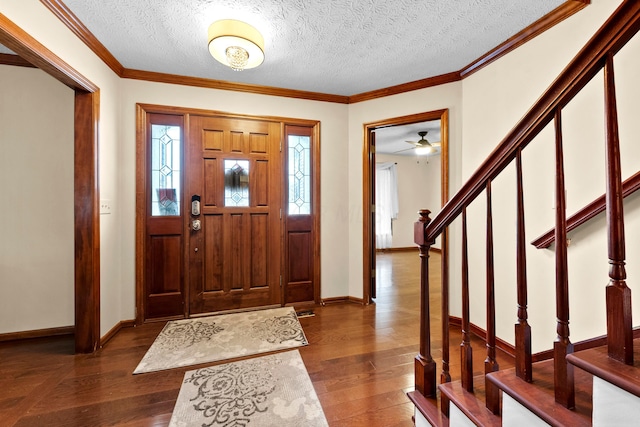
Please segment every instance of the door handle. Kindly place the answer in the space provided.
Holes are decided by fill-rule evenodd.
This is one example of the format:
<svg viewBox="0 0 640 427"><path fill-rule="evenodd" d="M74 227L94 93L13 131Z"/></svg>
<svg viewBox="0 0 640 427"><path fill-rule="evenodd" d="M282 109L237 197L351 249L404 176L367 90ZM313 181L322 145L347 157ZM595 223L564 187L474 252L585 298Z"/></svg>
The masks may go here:
<svg viewBox="0 0 640 427"><path fill-rule="evenodd" d="M201 221L197 219L192 221L192 230L197 231L199 231L201 228Z"/></svg>

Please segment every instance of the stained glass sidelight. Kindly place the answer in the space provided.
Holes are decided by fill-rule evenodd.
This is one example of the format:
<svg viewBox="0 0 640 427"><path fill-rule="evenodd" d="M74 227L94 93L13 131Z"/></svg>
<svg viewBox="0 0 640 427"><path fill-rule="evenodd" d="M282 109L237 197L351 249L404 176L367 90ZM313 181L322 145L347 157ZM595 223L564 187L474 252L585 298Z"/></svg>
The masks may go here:
<svg viewBox="0 0 640 427"><path fill-rule="evenodd" d="M180 126L159 125L151 124L151 154L152 216L180 216L181 173L180 169L181 161L181 130Z"/></svg>
<svg viewBox="0 0 640 427"><path fill-rule="evenodd" d="M249 160L244 160L228 159L224 161L224 194L226 207L249 207Z"/></svg>
<svg viewBox="0 0 640 427"><path fill-rule="evenodd" d="M309 215L311 208L311 176L310 153L310 137L306 136L288 135L288 158L289 192L288 213L291 215Z"/></svg>

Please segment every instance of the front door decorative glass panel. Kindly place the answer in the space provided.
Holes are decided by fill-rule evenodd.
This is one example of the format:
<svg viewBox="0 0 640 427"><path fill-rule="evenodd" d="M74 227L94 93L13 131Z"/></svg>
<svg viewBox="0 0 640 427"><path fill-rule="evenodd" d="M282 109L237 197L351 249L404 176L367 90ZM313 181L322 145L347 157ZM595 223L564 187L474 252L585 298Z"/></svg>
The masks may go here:
<svg viewBox="0 0 640 427"><path fill-rule="evenodd" d="M224 162L224 194L226 207L249 207L249 160L244 160L226 159Z"/></svg>
<svg viewBox="0 0 640 427"><path fill-rule="evenodd" d="M289 153L288 158L289 164L288 166L289 190L288 211L289 215L309 215L311 208L311 193L310 189L311 185L310 146L310 136L288 135L288 147Z"/></svg>
<svg viewBox="0 0 640 427"><path fill-rule="evenodd" d="M180 156L181 148L181 131L180 126L160 125L151 124L151 180L152 190L151 194L152 216L180 216L180 196L181 192L180 171L181 160Z"/></svg>

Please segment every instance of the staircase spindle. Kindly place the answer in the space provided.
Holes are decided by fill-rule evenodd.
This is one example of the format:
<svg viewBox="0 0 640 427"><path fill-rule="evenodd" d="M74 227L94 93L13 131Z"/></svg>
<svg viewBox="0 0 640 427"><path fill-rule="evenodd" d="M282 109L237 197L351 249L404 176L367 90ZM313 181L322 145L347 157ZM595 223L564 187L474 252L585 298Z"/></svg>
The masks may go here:
<svg viewBox="0 0 640 427"><path fill-rule="evenodd" d="M606 155L606 208L608 235L609 276L610 280L606 288L607 327L608 349L609 356L626 364L633 365L633 341L631 295L631 290L626 286L625 253L625 242L622 181L621 174L620 153L613 59L613 53L608 53L604 69L605 83Z"/></svg>
<svg viewBox="0 0 640 427"><path fill-rule="evenodd" d="M415 387L424 397L435 397L437 384L436 379L436 364L431 355L430 328L430 309L429 300L430 296L429 287L429 268L428 264L429 252L430 247L435 242L426 240L425 229L431 220L429 217L430 211L425 209L419 211L420 218L414 224L414 241L419 246L421 265L421 285L420 308L421 312L420 323L420 342L419 353L415 358L414 364L415 374Z"/></svg>
<svg viewBox="0 0 640 427"><path fill-rule="evenodd" d="M448 253L448 227L443 230L441 241L442 258L441 289L442 334L442 370L440 380L441 384L451 382L450 367L449 363L450 357L450 335L449 330L450 326L449 317L449 263L448 257L444 255ZM445 395L441 393L441 411L448 416L449 412L449 401Z"/></svg>
<svg viewBox="0 0 640 427"><path fill-rule="evenodd" d="M472 349L470 341L470 300L469 289L468 266L467 233L467 216L465 207L462 211L462 329L461 356L461 377L462 387L469 392L473 392L473 368Z"/></svg>
<svg viewBox="0 0 640 427"><path fill-rule="evenodd" d="M493 241L493 226L492 211L491 182L489 179L486 186L487 201L486 248L486 321L487 325L486 342L487 356L484 363L485 371L486 408L496 415L500 412L500 399L499 390L493 382L489 381L487 374L500 370L496 357L495 299L495 293Z"/></svg>
<svg viewBox="0 0 640 427"><path fill-rule="evenodd" d="M556 181L555 189L556 193L556 219L555 237L556 245L555 257L556 265L556 300L557 336L554 345L554 369L555 401L570 409L575 407L575 394L573 366L567 363L566 356L573 352L573 346L569 338L569 297L568 293L566 212L563 153L562 142L561 109L557 108L555 114L554 121L555 125Z"/></svg>
<svg viewBox="0 0 640 427"><path fill-rule="evenodd" d="M517 206L517 240L516 257L517 279L517 303L518 307L517 316L518 322L515 326L515 336L516 348L515 363L516 375L520 378L528 382L532 382L532 361L531 338L531 328L528 322L528 315L527 308L528 296L526 270L526 245L522 172L522 163L521 148L519 148L516 154Z"/></svg>

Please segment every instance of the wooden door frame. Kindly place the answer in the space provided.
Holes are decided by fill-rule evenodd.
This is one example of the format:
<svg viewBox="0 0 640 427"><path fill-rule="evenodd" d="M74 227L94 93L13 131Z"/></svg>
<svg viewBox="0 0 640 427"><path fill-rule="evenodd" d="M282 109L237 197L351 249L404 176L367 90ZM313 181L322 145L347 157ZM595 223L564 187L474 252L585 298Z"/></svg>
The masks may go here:
<svg viewBox="0 0 640 427"><path fill-rule="evenodd" d="M435 120L441 120L441 202L443 206L448 200L449 194L449 109L442 109L433 111L388 119L364 124L363 163L363 303L369 305L372 301L370 289L372 277L372 263L370 258L373 248L371 244L373 236L372 230L374 225L371 220L373 211L372 200L372 180L376 171L370 165L370 158L372 145L371 140L373 131L380 128L404 125ZM448 240L447 233L443 233L442 246L443 274L443 282L448 276L444 270L448 268ZM416 221L419 216L416 212Z"/></svg>
<svg viewBox="0 0 640 427"><path fill-rule="evenodd" d="M74 196L75 280L74 289L75 325L74 329L76 353L92 353L100 346L100 240L98 167L99 159L98 143L99 103L99 88L6 17L0 13L0 42L24 59L75 91L74 116Z"/></svg>
<svg viewBox="0 0 640 427"><path fill-rule="evenodd" d="M185 117L185 124L184 135L188 134L189 121L187 116L194 115L212 117L221 117L233 119L262 120L281 123L281 138L284 138L284 127L287 125L313 128L314 145L313 152L315 164L312 180L314 223L313 229L315 234L314 243L314 279L318 285L315 290L316 302L320 301L321 290L320 273L321 260L320 255L320 214L321 210L320 201L320 121L314 120L289 118L276 116L257 116L194 108L138 103L136 107L136 206L135 233L136 239L135 250L136 315L135 324L141 324L145 322L144 304L144 267L145 241L145 226L146 222L144 216L146 200L146 193L145 186L147 170L146 158L147 154L146 127L146 118L148 113L181 115ZM185 306L184 317L190 317L188 304L190 300L189 289L187 285L184 290ZM283 190L282 201L283 209L287 201L288 195ZM284 233L285 227L283 222L281 237L284 249ZM281 272L284 268L284 252L281 258ZM285 294L281 292L281 305ZM284 182L284 162L283 164L283 186ZM285 145L282 139L283 149ZM280 154L284 157L284 151Z"/></svg>

